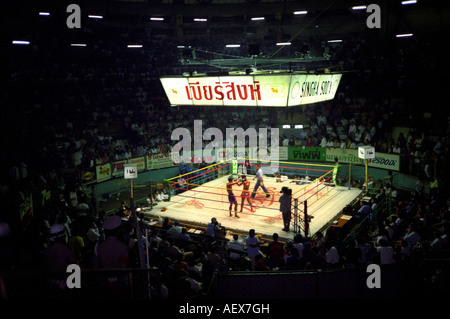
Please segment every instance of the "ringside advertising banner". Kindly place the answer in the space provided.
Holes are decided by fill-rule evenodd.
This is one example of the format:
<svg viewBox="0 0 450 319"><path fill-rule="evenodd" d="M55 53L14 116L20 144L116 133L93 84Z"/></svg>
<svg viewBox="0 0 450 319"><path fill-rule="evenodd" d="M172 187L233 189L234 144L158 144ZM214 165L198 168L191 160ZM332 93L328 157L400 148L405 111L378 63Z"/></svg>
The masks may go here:
<svg viewBox="0 0 450 319"><path fill-rule="evenodd" d="M286 74L244 75L226 76L198 76L194 77L170 76L160 78L163 87L167 97L172 106L183 105L211 105L234 106L256 106L279 107L294 106L315 103L333 99L337 90L342 74L303 74L289 73Z"/></svg>
<svg viewBox="0 0 450 319"><path fill-rule="evenodd" d="M358 157L358 151L359 150L355 149L326 148L326 161L333 161L336 157L340 163L364 165L364 160ZM371 160L368 164L369 167L373 167L391 170L398 171L400 170L400 156L393 154L375 152L375 158Z"/></svg>
<svg viewBox="0 0 450 319"><path fill-rule="evenodd" d="M326 159L326 149L321 147L289 147L289 160L308 161L325 161Z"/></svg>

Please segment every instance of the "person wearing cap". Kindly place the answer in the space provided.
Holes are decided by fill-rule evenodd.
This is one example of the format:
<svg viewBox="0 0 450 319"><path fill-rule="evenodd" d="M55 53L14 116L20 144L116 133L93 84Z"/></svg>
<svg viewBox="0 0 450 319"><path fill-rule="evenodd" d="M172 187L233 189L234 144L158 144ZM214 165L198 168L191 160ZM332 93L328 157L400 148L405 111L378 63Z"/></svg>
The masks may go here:
<svg viewBox="0 0 450 319"><path fill-rule="evenodd" d="M103 226L105 233L105 240L99 243L94 247L93 264L93 268L113 269L124 268L128 268L129 254L127 245L119 239L120 227L122 223L122 219L117 214L106 218L103 224Z"/></svg>
<svg viewBox="0 0 450 319"><path fill-rule="evenodd" d="M77 259L76 255L74 251L68 247L67 243L66 232L64 226L60 224L53 224L50 229L49 239L50 243L46 249L42 253L42 267L46 270L53 272L66 272L68 265L77 263Z"/></svg>
<svg viewBox="0 0 450 319"><path fill-rule="evenodd" d="M280 193L284 194L279 197L280 206L280 210L282 213L284 228L281 230L285 231L289 231L290 222L291 218L291 198L292 190L287 187L282 187L282 189Z"/></svg>

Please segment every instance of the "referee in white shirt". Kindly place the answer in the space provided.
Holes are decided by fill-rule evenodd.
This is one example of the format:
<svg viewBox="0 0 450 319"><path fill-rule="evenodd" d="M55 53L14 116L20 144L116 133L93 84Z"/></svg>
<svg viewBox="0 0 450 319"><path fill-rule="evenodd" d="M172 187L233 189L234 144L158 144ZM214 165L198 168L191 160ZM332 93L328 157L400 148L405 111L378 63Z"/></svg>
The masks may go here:
<svg viewBox="0 0 450 319"><path fill-rule="evenodd" d="M270 197L270 195L268 191L264 185L263 180L263 173L260 164L256 164L256 167L257 171L255 176L253 179L253 181L256 177L257 181L256 184L255 184L253 192L251 196L253 198L255 198L256 194L256 192L260 186L266 194L266 198Z"/></svg>

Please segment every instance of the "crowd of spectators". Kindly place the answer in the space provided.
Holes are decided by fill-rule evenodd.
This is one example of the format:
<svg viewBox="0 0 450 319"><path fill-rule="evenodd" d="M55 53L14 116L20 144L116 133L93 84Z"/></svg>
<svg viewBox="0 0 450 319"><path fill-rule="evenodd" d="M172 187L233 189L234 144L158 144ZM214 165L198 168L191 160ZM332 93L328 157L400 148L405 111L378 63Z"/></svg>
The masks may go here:
<svg viewBox="0 0 450 319"><path fill-rule="evenodd" d="M223 131L229 127L278 127L288 116L301 115L305 119L304 128L295 136L281 136L280 145L352 148L365 144L374 145L378 152L401 154L402 170L417 174L422 166L428 165L425 174L431 179L433 160L448 153L448 142L446 138L449 128L445 118L441 118L435 113L417 108L405 109L408 102L400 96L384 94L386 88L372 87L371 92L381 89L379 95L361 93L361 86L369 87L383 77L381 70L362 78L351 73L344 75L335 100L315 106L296 107L280 113L278 109L261 109L229 108L225 117L221 108L170 108L158 79L158 65L176 65L176 56L163 48L160 41L154 40L152 48L146 53L126 51L115 42L106 40L93 48L71 48L75 50L84 49L88 52L62 52L56 47L16 48L6 57L9 67L8 79L4 100L10 121L5 124L7 130L13 134L27 152L8 153L4 160L10 168L21 163L33 170L33 175L48 174L52 168L79 169L91 168L96 165L129 158L169 151L176 142L171 140L171 133L175 127L193 128L194 119L203 119L203 128L216 127ZM341 49L335 48L333 62L340 62L343 69L363 67L363 71L371 70L368 65L380 60L379 56L364 59L361 53L368 51L371 46L358 38L350 39ZM407 133L394 136L393 127L411 125ZM33 94L24 96L19 93L25 87L29 87ZM404 72L411 64L405 64L397 68L396 73ZM36 66L31 57L36 54L43 60ZM402 47L401 61L407 55ZM354 49L346 52L347 46L351 47L356 42ZM397 62L395 57L386 68ZM6 145L15 146L11 140ZM417 61L410 57L411 63ZM402 85L395 83L394 88Z"/></svg>
<svg viewBox="0 0 450 319"><path fill-rule="evenodd" d="M377 224L348 238L337 237L332 234L318 232L309 236L296 235L292 240L280 241L278 233L274 233L271 239L262 239L256 229L250 229L248 234L235 233L232 239L226 239L226 230L220 224L220 219L212 218L202 235L187 232L188 226L167 217L156 225L140 212L134 224L127 202L122 202L116 211L108 216L101 210L94 212L95 196L86 196L86 191L81 185L71 193L72 202L52 211L44 217L36 231L41 232L34 239L33 247L23 247L20 253L13 250L14 244L8 241L10 231L1 225L2 235L3 266L7 265L19 270L35 268L58 273L64 273L68 264L78 264L84 269L105 269L140 268L140 247L145 260L147 255L150 268L159 270L158 280L152 286L152 298L188 298L207 295L214 271L248 271L269 272L302 270L362 268L370 264L394 265L404 269L418 269L424 259L430 257L442 257L449 248L449 215L450 204L444 187L434 188L429 195L421 189L411 192L406 192L399 196L392 193L389 182L378 185L382 188L380 193L373 195L373 201L365 202L347 208L346 213L353 216L355 224L365 219ZM64 293L64 282L55 277L49 281L50 291ZM114 296L115 290L109 291L105 287L104 296ZM119 280L116 284L108 284L108 288L125 285ZM138 228L142 237L137 237ZM385 209L381 210L381 205L385 205Z"/></svg>
<svg viewBox="0 0 450 319"><path fill-rule="evenodd" d="M153 37L144 50L133 51L123 46L130 34L110 35L104 31L102 41L86 48L62 48L56 37L39 43L37 35L29 47L9 47L1 52L7 66L3 75L4 88L2 96L4 124L2 162L4 181L9 181L2 186L2 196L12 204L18 203L28 189L40 189L44 185L56 190L56 194L42 212L37 212L39 223L33 223L24 236L15 222L2 228L2 238L19 233L23 238L13 244L17 249L7 265L21 270L45 266L45 253L53 242L48 239L64 239L75 255L65 249L66 261L77 262L87 268L94 266L93 254L95 243L106 241L106 233L102 231L106 216L98 207L99 197L94 188L89 191L79 180L79 171L99 164L143 155L169 151L173 145L170 136L175 127L192 128L194 119L203 119L203 127L216 127L223 130L228 127L276 127L288 117L303 114L308 121L307 128L295 136L281 136L280 145L341 147L354 148L361 144L372 143L378 151L402 155L402 171L425 177L425 182L432 185L444 170L441 164L448 152L449 119L439 117L433 108L425 110L419 105L410 106L415 100L402 98L404 93L417 87L415 81L406 76L411 71L436 70L436 65L428 61L429 43L407 47L376 49L373 43L358 37L348 38L342 47L333 47L331 64L338 64L342 70L359 70L359 72L344 74L336 99L325 104L294 108L286 112L268 108L256 109L231 108L225 113L220 108L170 108L158 80L159 75L177 67L176 43L165 38ZM223 251L194 249L187 253L187 249L178 247L162 234L150 240L152 263L163 271L163 282L170 294L185 297L197 293L208 283L214 270L239 269L271 270L278 269L315 269L323 267L349 266L373 261L377 251L382 251L381 262L401 262L412 257L413 247L427 247L431 250L448 248L448 202L440 188L445 189L445 181L439 179L435 194L425 194L422 187L410 198L394 203L394 214L387 217L373 247L373 236L358 239L359 253L343 251L339 242L330 242L322 238L303 238L298 235L292 243L280 244L276 238L260 251L264 254L249 255L251 262L237 263ZM130 268L138 265L137 238L133 238L133 228L125 221L126 231L120 234L130 257L122 264ZM408 135L391 136L393 127L400 125L410 127ZM126 218L124 202L118 213L123 222ZM239 239L234 239L233 244L240 246ZM169 293L160 291L161 297ZM387 254L385 247L392 247ZM1 221L10 221L8 216Z"/></svg>
<svg viewBox="0 0 450 319"><path fill-rule="evenodd" d="M310 237L305 237L300 234L285 243L278 242L278 234L273 233L273 240L252 255L247 242L241 242L242 247L247 244L248 256L254 260L254 270L263 271L359 268L374 264L408 270L423 272L430 271L419 279L415 273L418 286L422 284L433 276L439 276L439 271L435 272L422 269L423 261L428 258L448 258L450 228L449 219L450 200L448 198L447 185L432 189L429 194L425 193L422 188L400 195L394 194L388 182L380 182L381 190L372 196L370 202L360 201L360 203L346 208L346 214L352 215L354 225L358 224L365 220L369 223L363 229L350 235L346 233L344 237L336 236L333 232L324 234L319 232ZM236 238L228 244L235 252Z"/></svg>

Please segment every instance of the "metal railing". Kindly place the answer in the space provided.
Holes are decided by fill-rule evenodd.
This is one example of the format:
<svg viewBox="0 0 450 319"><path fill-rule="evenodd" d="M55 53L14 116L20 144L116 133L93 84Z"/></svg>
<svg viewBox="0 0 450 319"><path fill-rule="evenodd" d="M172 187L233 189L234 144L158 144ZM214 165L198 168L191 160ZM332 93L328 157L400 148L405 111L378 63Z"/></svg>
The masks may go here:
<svg viewBox="0 0 450 319"><path fill-rule="evenodd" d="M349 298L356 299L442 296L447 293L450 286L450 250L445 250L436 255L432 255L407 264L381 265L381 289L372 289L367 286L367 279L370 274L363 266L303 270L259 271L216 271L210 281L205 282L202 291L195 296L204 300L231 299L235 300L262 299L342 299ZM35 300L113 299L138 300L160 300L165 298L161 288L164 283L162 269L155 268L147 269L91 269L81 270L81 288L68 288L66 283L69 273L50 273L39 270L16 270L1 273L0 280L3 295L0 293L0 299L21 300L28 298ZM176 294L169 294L168 299L180 299Z"/></svg>

